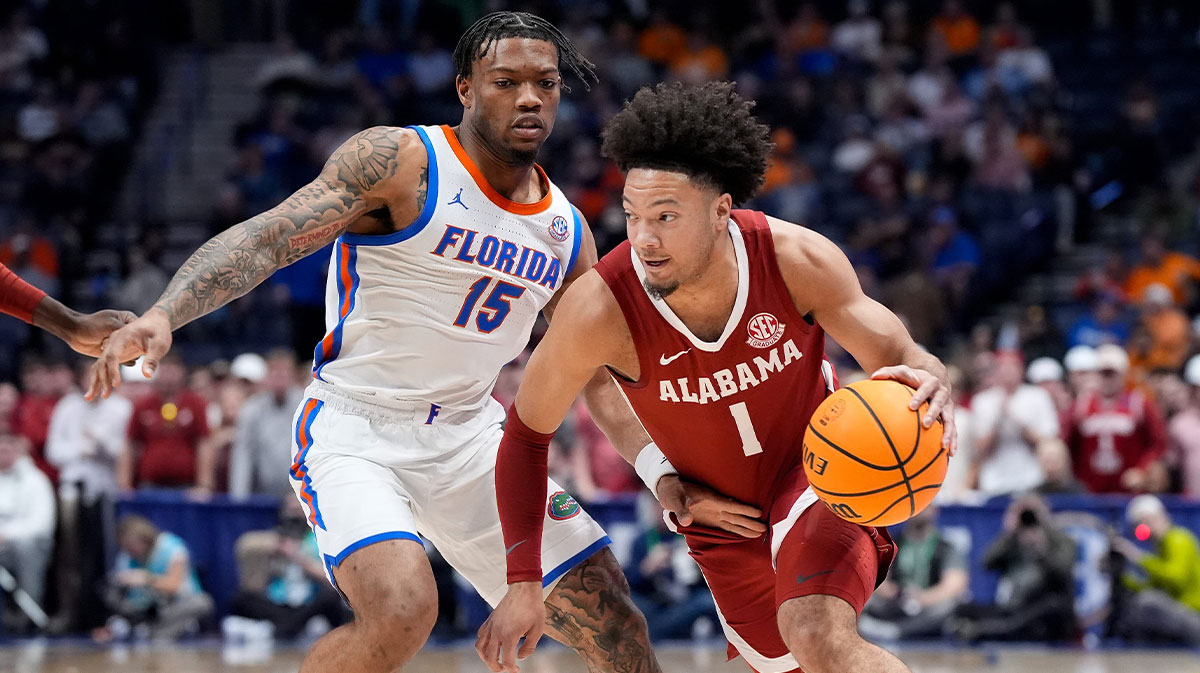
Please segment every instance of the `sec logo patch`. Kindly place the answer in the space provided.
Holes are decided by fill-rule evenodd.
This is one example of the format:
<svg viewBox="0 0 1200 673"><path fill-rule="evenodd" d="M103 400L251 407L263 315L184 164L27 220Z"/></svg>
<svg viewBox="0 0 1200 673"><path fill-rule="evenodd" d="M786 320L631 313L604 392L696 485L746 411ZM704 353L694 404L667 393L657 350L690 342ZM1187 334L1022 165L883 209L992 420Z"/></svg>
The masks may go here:
<svg viewBox="0 0 1200 673"><path fill-rule="evenodd" d="M567 220L561 216L555 216L550 224L549 231L550 235L556 240L560 242L565 241L569 235L569 230Z"/></svg>
<svg viewBox="0 0 1200 673"><path fill-rule="evenodd" d="M780 323L774 315L765 312L754 315L747 323L747 329L749 336L747 343L757 348L767 348L777 343L782 336L785 328L784 324Z"/></svg>
<svg viewBox="0 0 1200 673"><path fill-rule="evenodd" d="M556 520L566 520L578 515L581 510L579 505L575 499L564 491L557 491L550 496L548 506L548 514L551 519Z"/></svg>

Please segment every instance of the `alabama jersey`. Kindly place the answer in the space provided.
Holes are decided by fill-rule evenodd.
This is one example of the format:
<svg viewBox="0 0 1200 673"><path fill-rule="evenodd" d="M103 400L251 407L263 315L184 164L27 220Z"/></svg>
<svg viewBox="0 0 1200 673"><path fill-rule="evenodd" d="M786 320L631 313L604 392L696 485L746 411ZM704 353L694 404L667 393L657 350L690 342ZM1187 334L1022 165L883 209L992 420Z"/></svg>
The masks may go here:
<svg viewBox="0 0 1200 673"><path fill-rule="evenodd" d="M581 224L574 208L538 167L538 174L547 188L545 197L532 205L513 202L500 195L486 181L448 126L411 127L418 133L428 153L428 195L417 222L386 237L343 234L335 243L327 286L326 335L315 350L313 375L317 380L349 392L412 401L456 409L477 409L487 401L501 367L516 357L526 345L538 314L560 287L579 255Z"/></svg>
<svg viewBox="0 0 1200 673"><path fill-rule="evenodd" d="M733 211L729 226L739 274L735 305L722 335L713 343L697 338L660 298L654 298L643 288L644 269L627 241L599 262L597 269L618 301L636 345L641 375L636 383L616 377L634 410L655 442L683 476L698 480L735 499L766 508L778 485L778 479L801 460L802 442L810 415L835 385L832 368L824 358L824 334L820 326L797 311L778 268L770 228L761 212Z"/></svg>

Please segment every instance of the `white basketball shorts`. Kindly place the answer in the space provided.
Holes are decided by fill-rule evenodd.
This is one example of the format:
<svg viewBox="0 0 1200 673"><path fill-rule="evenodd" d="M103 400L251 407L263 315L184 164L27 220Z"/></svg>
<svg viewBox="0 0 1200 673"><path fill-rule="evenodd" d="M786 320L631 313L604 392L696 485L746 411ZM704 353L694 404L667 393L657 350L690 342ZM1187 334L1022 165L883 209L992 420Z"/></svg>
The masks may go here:
<svg viewBox="0 0 1200 673"><path fill-rule="evenodd" d="M507 590L504 542L496 505L495 466L505 415L500 404L492 402L477 410L456 412L425 403L388 402L384 406L315 381L297 412L294 424L291 482L312 527L330 579L336 588L333 572L352 552L382 540L406 539L422 544L421 537L431 540L444 557L494 608ZM571 496L550 479L542 545L543 585L547 595L561 576L612 541Z"/></svg>

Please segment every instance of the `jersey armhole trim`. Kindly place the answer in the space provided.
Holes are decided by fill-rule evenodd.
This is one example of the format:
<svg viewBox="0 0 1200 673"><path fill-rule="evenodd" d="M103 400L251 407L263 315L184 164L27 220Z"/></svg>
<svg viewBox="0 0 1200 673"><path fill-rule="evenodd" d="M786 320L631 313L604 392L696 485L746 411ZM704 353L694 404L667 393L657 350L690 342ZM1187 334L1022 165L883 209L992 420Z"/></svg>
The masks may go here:
<svg viewBox="0 0 1200 673"><path fill-rule="evenodd" d="M573 204L571 207L574 223L574 232L570 257L563 276L564 279L569 277L577 260L581 244L582 225L579 211Z"/></svg>
<svg viewBox="0 0 1200 673"><path fill-rule="evenodd" d="M362 246L384 246L408 240L421 232L431 220L437 205L438 181L438 170L435 151L424 129L418 126L408 126L418 134L426 150L428 159L428 182L426 200L423 209L414 222L400 230L386 235L371 235L346 233L341 236L341 240L349 245Z"/></svg>

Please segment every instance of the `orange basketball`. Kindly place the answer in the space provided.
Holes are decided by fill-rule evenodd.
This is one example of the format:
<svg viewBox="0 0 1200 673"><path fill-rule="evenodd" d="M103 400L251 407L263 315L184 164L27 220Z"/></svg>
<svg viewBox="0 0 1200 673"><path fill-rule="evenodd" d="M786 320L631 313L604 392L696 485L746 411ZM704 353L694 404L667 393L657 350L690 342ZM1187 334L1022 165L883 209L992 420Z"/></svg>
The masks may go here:
<svg viewBox="0 0 1200 673"><path fill-rule="evenodd" d="M889 380L865 380L848 385L826 398L813 414L803 442L803 458L805 471L816 494L838 516L861 525L886 526L903 522L924 509L933 500L945 477L948 465L948 454L942 446L943 430L940 420L927 429L920 424L928 404L914 412L908 408L915 391L904 384Z"/></svg>

